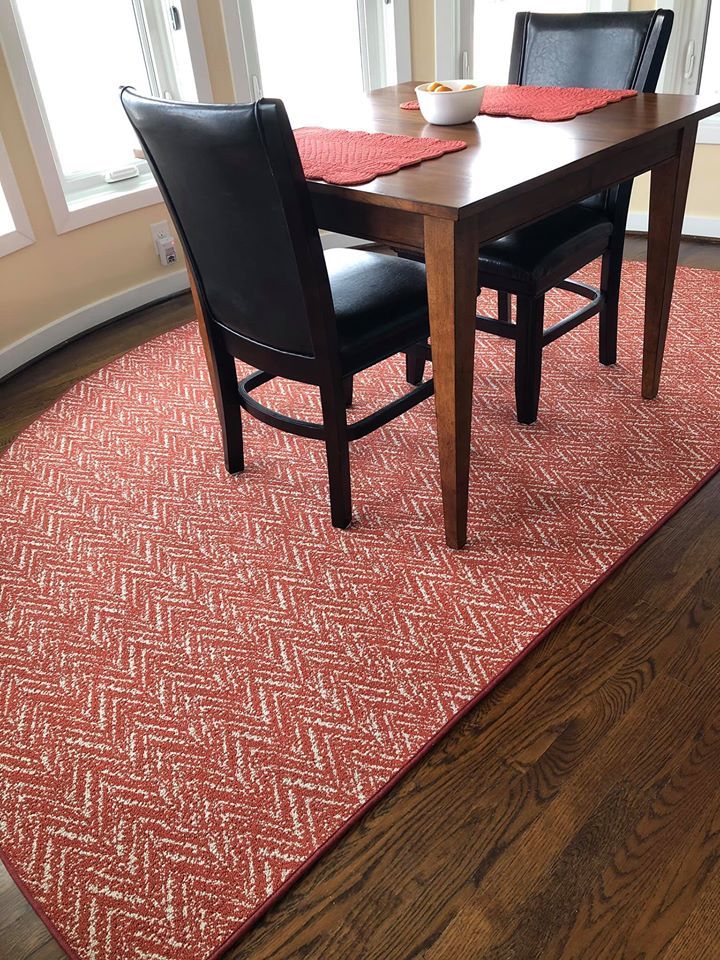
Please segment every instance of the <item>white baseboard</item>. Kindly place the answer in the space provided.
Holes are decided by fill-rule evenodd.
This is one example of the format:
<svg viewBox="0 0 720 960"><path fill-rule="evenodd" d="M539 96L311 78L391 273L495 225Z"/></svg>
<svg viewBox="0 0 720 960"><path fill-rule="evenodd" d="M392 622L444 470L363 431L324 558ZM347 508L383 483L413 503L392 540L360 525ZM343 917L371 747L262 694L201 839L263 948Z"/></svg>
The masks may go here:
<svg viewBox="0 0 720 960"><path fill-rule="evenodd" d="M189 285L186 271L181 269L87 306L73 313L63 316L0 350L0 381L22 367L68 341L106 322L145 305L188 289ZM361 239L328 232L321 235L323 248L349 247L368 242Z"/></svg>
<svg viewBox="0 0 720 960"><path fill-rule="evenodd" d="M685 216L682 230L683 236L715 239L720 239L720 218ZM648 232L648 212L629 212L627 224L627 230L635 232Z"/></svg>
<svg viewBox="0 0 720 960"><path fill-rule="evenodd" d="M128 312L187 289L189 285L186 270L180 270L126 290L113 296L89 305L76 312L61 317L0 350L0 380L35 359L93 328Z"/></svg>

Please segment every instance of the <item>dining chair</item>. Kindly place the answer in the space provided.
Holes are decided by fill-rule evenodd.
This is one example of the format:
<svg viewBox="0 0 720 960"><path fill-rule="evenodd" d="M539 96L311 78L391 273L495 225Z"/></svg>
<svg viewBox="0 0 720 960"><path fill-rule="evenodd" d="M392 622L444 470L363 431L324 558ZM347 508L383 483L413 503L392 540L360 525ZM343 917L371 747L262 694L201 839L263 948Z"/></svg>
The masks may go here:
<svg viewBox="0 0 720 960"><path fill-rule="evenodd" d="M515 392L517 420L528 425L537 419L540 393L543 348L599 312L599 361L607 366L617 362L618 309L625 233L632 181L628 181L482 246L478 260L478 289L488 288L498 292L498 317L476 316L476 329L515 341ZM521 12L516 15L509 74L509 84L655 91L670 36L673 18L672 10L642 12L543 14ZM545 296L552 288L561 288L586 299L590 302L545 329ZM424 342L406 352L406 373L409 384L420 384L431 348ZM602 257L600 289L567 278L597 258ZM512 296L516 298L515 320L512 316Z"/></svg>
<svg viewBox="0 0 720 960"><path fill-rule="evenodd" d="M120 96L166 203L186 255L201 333L223 436L225 465L230 474L244 470L241 409L267 424L292 434L323 441L326 449L332 524L344 529L352 517L349 445L433 395L431 379L359 420L348 424L346 409L352 402L352 376L429 336L425 265L373 252L347 249L323 250L295 140L282 101L265 98L248 105L189 104L142 97L126 86ZM309 422L272 409L252 397L252 391L278 376L319 388L322 422ZM257 369L238 382L236 358Z"/></svg>

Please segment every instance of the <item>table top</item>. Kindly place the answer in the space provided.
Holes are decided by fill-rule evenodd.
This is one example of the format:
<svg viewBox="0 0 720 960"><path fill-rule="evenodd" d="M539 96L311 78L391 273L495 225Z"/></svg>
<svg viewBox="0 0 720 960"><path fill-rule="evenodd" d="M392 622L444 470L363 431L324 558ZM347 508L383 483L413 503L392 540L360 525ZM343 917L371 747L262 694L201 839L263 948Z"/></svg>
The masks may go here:
<svg viewBox="0 0 720 960"><path fill-rule="evenodd" d="M476 213L487 202L503 192L566 171L597 163L599 152L609 154L683 126L689 119L698 120L720 111L720 104L708 97L668 94L640 94L567 121L549 122L480 116L468 124L444 127L427 124L419 111L400 110L400 103L414 99L415 81L377 90L362 99L320 112L312 125L465 141L469 147L357 186L340 186L310 180L312 193L351 197L356 201L408 210L414 213L456 219Z"/></svg>

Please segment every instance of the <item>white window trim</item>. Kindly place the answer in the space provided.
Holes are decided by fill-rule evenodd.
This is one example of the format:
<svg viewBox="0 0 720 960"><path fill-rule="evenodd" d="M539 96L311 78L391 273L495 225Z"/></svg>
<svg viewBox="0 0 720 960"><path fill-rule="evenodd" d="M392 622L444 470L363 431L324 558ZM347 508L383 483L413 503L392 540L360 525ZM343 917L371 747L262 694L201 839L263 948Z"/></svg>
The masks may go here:
<svg viewBox="0 0 720 960"><path fill-rule="evenodd" d="M7 151L0 135L0 181L14 224L14 230L0 236L0 257L7 255L33 243L35 238L22 198Z"/></svg>
<svg viewBox="0 0 720 960"><path fill-rule="evenodd" d="M412 80L411 37L410 10L410 0L392 0L394 23L394 53L398 84Z"/></svg>
<svg viewBox="0 0 720 960"><path fill-rule="evenodd" d="M673 85L669 92L674 92L679 78L679 62L684 52L689 37L688 32L695 24L693 20L693 15L697 10L686 3L678 3L678 0L665 0L663 5L675 12L675 20L673 34L671 38L667 61L660 82L664 83L666 75L670 75L669 83ZM701 121L698 126L697 139L697 144L720 144L720 116L714 115Z"/></svg>
<svg viewBox="0 0 720 960"><path fill-rule="evenodd" d="M253 24L251 0L220 0L224 23L227 49L235 97L238 102L249 102L261 96L259 62ZM394 38L394 50L389 51L394 58L398 82L403 82L412 79L410 25L409 0L391 0ZM360 30L364 48L362 52L363 80L366 91L382 84L385 73L385 65L378 62L373 45L367 43L368 25L372 22L371 13L378 15L386 14L384 7L388 5L381 0L363 0Z"/></svg>
<svg viewBox="0 0 720 960"><path fill-rule="evenodd" d="M475 0L435 0L435 74L438 79L473 79L473 25ZM630 7L630 0L588 0L588 11L628 11Z"/></svg>
<svg viewBox="0 0 720 960"><path fill-rule="evenodd" d="M44 123L40 101L34 85L28 59L12 0L0 0L0 35L13 84L48 202L56 231L60 234L137 209L162 202L161 195L150 174L114 185L112 192L103 190L102 194L88 197L85 205L70 207L65 196L62 181ZM207 61L203 44L197 0L177 0L183 15L198 96L201 101L211 102L212 98Z"/></svg>
<svg viewBox="0 0 720 960"><path fill-rule="evenodd" d="M458 79L471 79L473 75L473 30L474 0L435 0L435 77L445 80Z"/></svg>

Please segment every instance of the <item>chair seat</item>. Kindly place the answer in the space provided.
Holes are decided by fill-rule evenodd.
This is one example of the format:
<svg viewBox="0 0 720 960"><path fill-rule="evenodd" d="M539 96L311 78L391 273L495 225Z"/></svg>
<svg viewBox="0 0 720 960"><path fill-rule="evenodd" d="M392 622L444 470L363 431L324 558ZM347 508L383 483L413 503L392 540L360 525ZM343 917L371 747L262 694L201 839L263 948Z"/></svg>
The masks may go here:
<svg viewBox="0 0 720 960"><path fill-rule="evenodd" d="M483 246L480 250L478 261L478 286L535 296L541 295L603 253L607 246L613 227L611 222L602 210L583 204L577 204Z"/></svg>
<svg viewBox="0 0 720 960"><path fill-rule="evenodd" d="M424 264L370 251L347 249L326 250L325 255L336 316L343 373L356 372L429 337L427 293Z"/></svg>

